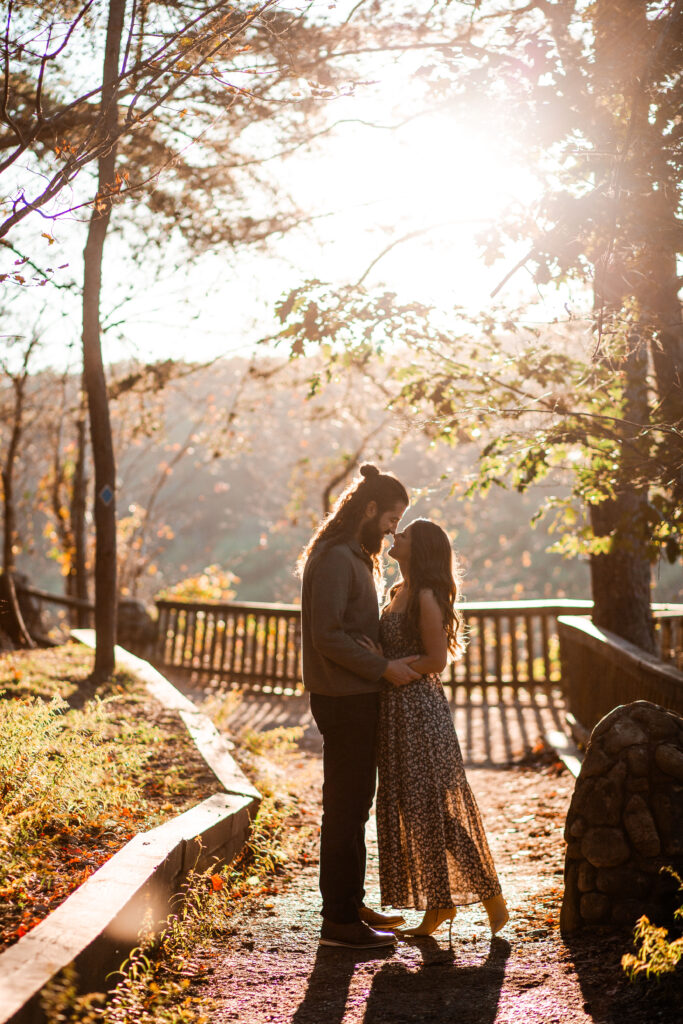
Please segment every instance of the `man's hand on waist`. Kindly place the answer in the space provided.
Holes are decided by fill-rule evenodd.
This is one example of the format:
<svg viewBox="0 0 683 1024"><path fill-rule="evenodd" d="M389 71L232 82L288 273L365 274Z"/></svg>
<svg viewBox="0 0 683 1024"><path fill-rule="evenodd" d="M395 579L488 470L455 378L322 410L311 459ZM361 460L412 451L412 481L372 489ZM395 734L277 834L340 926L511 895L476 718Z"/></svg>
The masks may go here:
<svg viewBox="0 0 683 1024"><path fill-rule="evenodd" d="M395 686L402 686L421 678L421 674L416 672L410 667L412 662L419 660L418 654L406 657L389 661L388 665L384 673L384 678Z"/></svg>

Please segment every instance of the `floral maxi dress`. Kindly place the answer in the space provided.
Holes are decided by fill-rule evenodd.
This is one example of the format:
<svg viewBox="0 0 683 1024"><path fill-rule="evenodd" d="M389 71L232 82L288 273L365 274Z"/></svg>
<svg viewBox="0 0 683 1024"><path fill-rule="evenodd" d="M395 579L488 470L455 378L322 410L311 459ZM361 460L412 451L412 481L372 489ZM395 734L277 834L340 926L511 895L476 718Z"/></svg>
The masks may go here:
<svg viewBox="0 0 683 1024"><path fill-rule="evenodd" d="M382 905L403 908L432 909L475 903L502 893L476 802L467 781L463 761L448 702L438 675L434 673L401 687L388 686L381 694L378 755L377 824ZM393 659L417 653L403 630L403 613L384 611L379 631L385 657Z"/></svg>

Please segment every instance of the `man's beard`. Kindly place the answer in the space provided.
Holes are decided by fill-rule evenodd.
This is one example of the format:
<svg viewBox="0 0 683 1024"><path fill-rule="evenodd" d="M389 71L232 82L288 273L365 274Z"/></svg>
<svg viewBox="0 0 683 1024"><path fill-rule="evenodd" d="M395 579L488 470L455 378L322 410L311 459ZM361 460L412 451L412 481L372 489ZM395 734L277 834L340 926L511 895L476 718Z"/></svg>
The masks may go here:
<svg viewBox="0 0 683 1024"><path fill-rule="evenodd" d="M371 555L376 555L380 553L382 548L384 538L384 534L379 528L379 522L376 518L375 520L366 521L361 528L360 535L360 545Z"/></svg>

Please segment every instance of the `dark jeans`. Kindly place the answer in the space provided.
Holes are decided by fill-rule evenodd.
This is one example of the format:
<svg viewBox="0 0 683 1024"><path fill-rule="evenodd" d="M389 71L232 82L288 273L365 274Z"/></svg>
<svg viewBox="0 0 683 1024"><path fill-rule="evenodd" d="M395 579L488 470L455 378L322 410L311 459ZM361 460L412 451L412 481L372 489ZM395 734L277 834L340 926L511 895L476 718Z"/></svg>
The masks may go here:
<svg viewBox="0 0 683 1024"><path fill-rule="evenodd" d="M320 889L323 901L322 916L333 923L350 923L358 920L358 909L363 904L366 857L365 827L374 796L376 781L376 741L379 710L379 693L334 697L310 693L311 712L323 737L323 810L320 847Z"/></svg>

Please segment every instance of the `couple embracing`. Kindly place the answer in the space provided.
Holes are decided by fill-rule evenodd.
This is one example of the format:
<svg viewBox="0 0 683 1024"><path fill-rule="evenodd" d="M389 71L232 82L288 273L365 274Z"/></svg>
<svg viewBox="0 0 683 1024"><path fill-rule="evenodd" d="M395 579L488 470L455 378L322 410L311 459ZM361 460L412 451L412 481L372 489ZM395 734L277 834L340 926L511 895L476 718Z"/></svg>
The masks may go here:
<svg viewBox="0 0 683 1024"><path fill-rule="evenodd" d="M420 518L398 533L399 524L409 504L408 492L397 478L365 464L358 479L347 489L302 553L302 652L304 684L310 695L311 712L323 737L323 813L320 844L321 945L366 949L395 943L395 931L405 924L402 914L383 914L364 905L365 829L377 785L377 824L381 897L383 906L424 910L423 920L415 927L402 929L402 934L428 935L446 921L453 922L457 906L482 901L494 935L509 919L475 799L468 784L448 702L440 678L449 657L459 653L463 620L455 607L458 585L449 538L437 524ZM380 616L377 596L381 585L381 551L385 535L394 537L389 553L398 562L402 577L391 589Z"/></svg>

